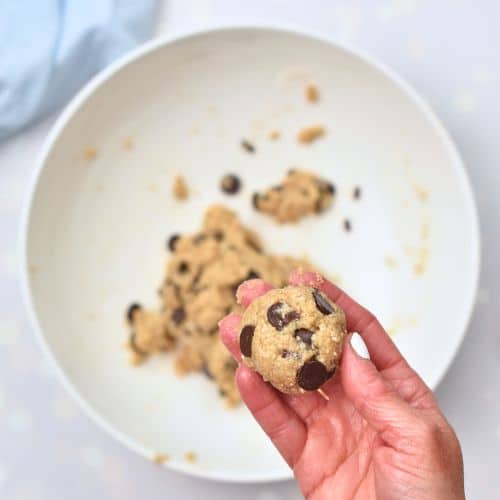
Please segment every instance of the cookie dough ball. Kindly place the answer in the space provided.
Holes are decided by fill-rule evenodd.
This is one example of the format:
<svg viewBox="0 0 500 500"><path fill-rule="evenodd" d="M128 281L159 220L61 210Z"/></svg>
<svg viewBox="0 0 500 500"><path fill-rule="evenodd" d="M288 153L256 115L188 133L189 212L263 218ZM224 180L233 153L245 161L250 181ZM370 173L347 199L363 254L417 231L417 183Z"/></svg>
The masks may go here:
<svg viewBox="0 0 500 500"><path fill-rule="evenodd" d="M345 313L324 294L315 288L303 286L275 289L256 299L243 314L239 339L243 362L248 366L261 374L263 378L283 393L293 394L316 390L333 375L340 360L343 342L346 332Z"/></svg>

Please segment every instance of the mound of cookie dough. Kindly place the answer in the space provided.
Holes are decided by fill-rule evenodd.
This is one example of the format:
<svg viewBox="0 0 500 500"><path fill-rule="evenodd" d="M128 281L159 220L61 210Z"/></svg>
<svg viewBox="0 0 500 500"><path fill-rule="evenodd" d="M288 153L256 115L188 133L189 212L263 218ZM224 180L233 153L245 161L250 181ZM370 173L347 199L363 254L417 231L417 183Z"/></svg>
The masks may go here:
<svg viewBox="0 0 500 500"><path fill-rule="evenodd" d="M283 393L293 394L316 390L334 374L340 360L344 338L346 334L346 322L344 312L325 295L317 289L305 286L297 287L289 287L272 290L252 302L243 315L239 340L243 362L261 374L263 378Z"/></svg>
<svg viewBox="0 0 500 500"><path fill-rule="evenodd" d="M161 306L156 310L148 310L136 304L131 305L128 314L131 331L128 345L132 353L132 362L139 363L154 353L176 350L175 369L179 376L191 372L202 372L216 383L220 393L229 406L233 406L239 402L239 395L234 382L236 365L219 338L218 321L232 311L241 312L235 298L235 291L242 281L253 278L260 278L276 286L284 286L291 270L297 267L312 267L306 261L289 257L265 254L258 236L251 230L242 225L234 212L216 204L206 211L200 232L189 235L175 235L169 239L168 245L172 253L166 265L166 276L160 290Z"/></svg>
<svg viewBox="0 0 500 500"><path fill-rule="evenodd" d="M307 215L320 213L329 208L332 203L335 193L335 188L333 184L319 177L313 173L305 170L291 169L281 184L270 188L262 193L254 193L253 200L254 209L270 215L279 223L296 222Z"/></svg>

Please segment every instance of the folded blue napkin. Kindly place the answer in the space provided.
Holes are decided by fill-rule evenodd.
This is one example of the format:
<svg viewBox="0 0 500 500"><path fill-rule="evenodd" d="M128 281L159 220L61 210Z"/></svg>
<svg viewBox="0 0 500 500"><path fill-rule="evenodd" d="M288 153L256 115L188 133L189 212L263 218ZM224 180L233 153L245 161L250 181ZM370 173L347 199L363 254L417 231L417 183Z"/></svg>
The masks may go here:
<svg viewBox="0 0 500 500"><path fill-rule="evenodd" d="M93 75L111 62L143 41L151 34L154 24L157 0L0 0L0 141L64 104Z"/></svg>

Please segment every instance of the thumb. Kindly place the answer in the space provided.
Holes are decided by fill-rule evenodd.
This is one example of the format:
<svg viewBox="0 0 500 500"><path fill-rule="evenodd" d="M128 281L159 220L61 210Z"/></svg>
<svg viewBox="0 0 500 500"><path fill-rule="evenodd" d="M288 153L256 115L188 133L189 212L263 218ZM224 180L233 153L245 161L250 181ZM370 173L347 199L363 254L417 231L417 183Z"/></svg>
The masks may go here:
<svg viewBox="0 0 500 500"><path fill-rule="evenodd" d="M361 356L355 352L368 352L359 334L355 333L349 336L345 345L341 365L341 381L345 393L356 409L371 427L375 429L386 443L395 448L404 443L404 439L415 427L417 419L413 409L402 399L369 359ZM354 343L356 350L352 347Z"/></svg>

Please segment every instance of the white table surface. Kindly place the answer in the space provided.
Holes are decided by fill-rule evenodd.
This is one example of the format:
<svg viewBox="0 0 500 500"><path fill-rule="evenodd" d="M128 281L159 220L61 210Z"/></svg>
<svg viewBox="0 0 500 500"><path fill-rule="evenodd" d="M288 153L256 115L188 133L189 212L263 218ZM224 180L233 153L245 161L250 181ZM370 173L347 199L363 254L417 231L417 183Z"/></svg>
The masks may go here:
<svg viewBox="0 0 500 500"><path fill-rule="evenodd" d="M468 498L485 500L500 498L500 317L500 223L499 189L500 185L500 101L498 94L500 79L500 4L494 0L363 0L303 0L253 0L248 2L229 0L171 0L162 5L158 20L158 33L238 20L292 23L328 34L336 39L362 49L391 66L412 84L432 105L456 141L467 165L480 213L482 236L482 271L477 306L465 341L453 365L436 392L440 403L457 432L463 447ZM128 451L107 436L82 414L54 377L35 343L21 299L18 281L17 243L21 212L27 181L32 173L36 154L54 120L50 118L0 145L0 498L7 500L193 499L198 498L275 500L301 497L293 481L260 485L235 485L198 480L162 469Z"/></svg>

